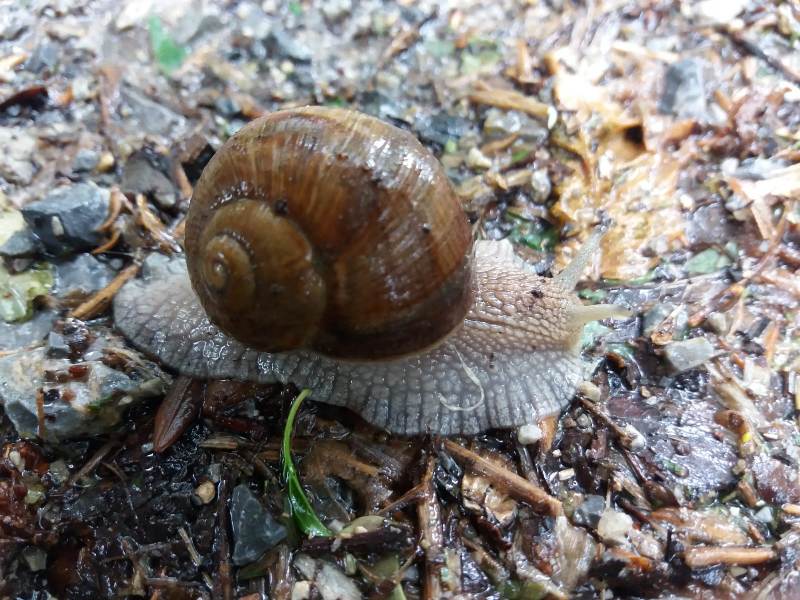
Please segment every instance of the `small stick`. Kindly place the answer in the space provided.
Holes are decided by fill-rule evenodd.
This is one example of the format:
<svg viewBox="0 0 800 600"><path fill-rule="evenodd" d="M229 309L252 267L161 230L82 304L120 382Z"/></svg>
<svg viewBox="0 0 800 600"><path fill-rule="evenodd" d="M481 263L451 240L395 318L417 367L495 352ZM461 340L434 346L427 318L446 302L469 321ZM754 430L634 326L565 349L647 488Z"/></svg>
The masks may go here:
<svg viewBox="0 0 800 600"><path fill-rule="evenodd" d="M46 437L45 415L44 408L44 393L42 388L39 388L36 393L36 404L38 428L38 436L43 439Z"/></svg>
<svg viewBox="0 0 800 600"><path fill-rule="evenodd" d="M118 444L116 440L112 440L107 442L102 446L96 452L83 467L73 474L64 485L62 489L67 489L82 478L89 475L105 458Z"/></svg>
<svg viewBox="0 0 800 600"><path fill-rule="evenodd" d="M121 236L121 231L118 229L113 230L109 239L105 242L99 246L91 250L91 255L97 255L103 253L109 250L115 246L119 240Z"/></svg>
<svg viewBox="0 0 800 600"><path fill-rule="evenodd" d="M771 67L782 74L796 85L800 85L800 73L779 58L768 54L763 50L754 42L749 40L740 32L734 31L728 26L723 26L718 28L719 31L731 39L732 42L746 52L763 61Z"/></svg>
<svg viewBox="0 0 800 600"><path fill-rule="evenodd" d="M696 569L719 564L732 565L756 565L776 559L778 553L771 547L754 547L732 546L722 547L708 546L688 547L684 553L684 561L691 569Z"/></svg>
<svg viewBox="0 0 800 600"><path fill-rule="evenodd" d="M184 527L179 527L178 532L186 547L186 548L195 567L200 567L203 561L192 540Z"/></svg>
<svg viewBox="0 0 800 600"><path fill-rule="evenodd" d="M116 277L104 288L91 297L69 313L69 316L81 320L86 320L94 317L104 312L113 298L125 282L131 279L138 273L140 266L137 262L135 262L118 273Z"/></svg>
<svg viewBox="0 0 800 600"><path fill-rule="evenodd" d="M516 499L526 503L535 509L547 515L556 516L563 514L563 507L560 501L526 479L486 459L472 451L450 440L444 440L444 447L449 453L467 463L469 467L477 473L484 476L507 492Z"/></svg>
<svg viewBox="0 0 800 600"><path fill-rule="evenodd" d="M217 507L218 527L217 545L218 553L218 577L214 582L213 596L225 600L234 600L232 577L232 569L230 561L230 547L228 527L228 483L224 478L219 482Z"/></svg>
<svg viewBox="0 0 800 600"><path fill-rule="evenodd" d="M180 240L184 238L185 232L186 222L186 218L184 215L180 220L171 230L171 234L176 240Z"/></svg>
<svg viewBox="0 0 800 600"><path fill-rule="evenodd" d="M784 503L781 508L786 514L793 516L800 516L800 504L788 503Z"/></svg>
<svg viewBox="0 0 800 600"><path fill-rule="evenodd" d="M409 490L399 498L381 509L376 513L379 515L384 516L401 509L408 505L419 501L424 498L425 492L424 484L420 483Z"/></svg>
<svg viewBox="0 0 800 600"><path fill-rule="evenodd" d="M127 200L117 186L110 190L109 205L109 212L107 217L102 224L97 227L95 231L104 231L109 228L120 214L124 199L127 204Z"/></svg>
<svg viewBox="0 0 800 600"><path fill-rule="evenodd" d="M547 118L552 110L551 106L547 104L513 90L492 87L482 82L478 82L473 91L469 93L468 97L471 102L495 107L508 110L519 110L534 117L542 119Z"/></svg>
<svg viewBox="0 0 800 600"><path fill-rule="evenodd" d="M441 581L437 565L443 565L445 561L443 554L443 534L441 520L441 509L437 499L433 482L433 478L436 462L435 457L431 456L428 460L426 472L421 483L425 492L424 501L419 504L417 510L420 532L420 543L425 555L423 589L422 600L434 600L442 597Z"/></svg>

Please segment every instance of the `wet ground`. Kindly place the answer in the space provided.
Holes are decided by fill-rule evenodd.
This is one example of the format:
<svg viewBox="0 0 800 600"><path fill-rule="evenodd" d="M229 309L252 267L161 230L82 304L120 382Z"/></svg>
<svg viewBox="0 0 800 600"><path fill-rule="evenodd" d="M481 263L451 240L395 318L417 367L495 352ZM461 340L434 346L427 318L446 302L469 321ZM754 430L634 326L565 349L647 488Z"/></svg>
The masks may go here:
<svg viewBox="0 0 800 600"><path fill-rule="evenodd" d="M143 2L0 2L0 523L0 597L7 598L361 598L797 598L800 587L800 429L800 278L800 10L791 2L413 2L334 0L327 2ZM469 438L401 438L376 430L349 413L306 400L297 416L292 443L299 481L311 500L311 510L333 537L307 537L309 521L289 516L296 496L280 467L281 442L296 389L186 380L135 351L114 330L108 302L150 253L180 253L182 225L194 183L216 147L250 119L276 109L307 104L353 107L411 131L440 159L481 238L506 239L544 275L562 268L601 219L612 223L593 269L578 286L586 303L615 302L632 309L636 318L589 325L582 341L588 380L565 413L534 436L500 431Z"/></svg>

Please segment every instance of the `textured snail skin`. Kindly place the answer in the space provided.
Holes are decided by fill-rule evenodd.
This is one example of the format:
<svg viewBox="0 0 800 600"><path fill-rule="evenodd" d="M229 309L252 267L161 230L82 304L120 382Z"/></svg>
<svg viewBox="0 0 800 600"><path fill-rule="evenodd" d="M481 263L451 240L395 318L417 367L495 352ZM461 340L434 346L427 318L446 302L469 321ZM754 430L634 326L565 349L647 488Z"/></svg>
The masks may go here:
<svg viewBox="0 0 800 600"><path fill-rule="evenodd" d="M588 321L622 314L616 306L583 306L572 290L597 246L599 234L593 235L570 266L553 279L535 275L506 242L473 242L465 214L438 162L412 135L363 114L316 107L277 112L247 124L214 155L196 185L186 224L186 254L156 268L157 256L151 258L142 278L128 282L113 299L116 326L132 343L183 374L198 378L229 378L267 383L278 381L311 389L314 400L350 408L374 424L397 433L470 434L487 429L521 426L558 413L571 399L583 375L578 346L582 327Z"/></svg>
<svg viewBox="0 0 800 600"><path fill-rule="evenodd" d="M583 324L591 320L626 315L625 310L609 305L582 306L571 289L598 244L595 235L568 268L555 278L542 278L531 271L514 253L508 242L477 242L475 250L475 301L462 324L438 345L420 353L382 361L350 361L330 358L306 349L273 354L254 350L225 335L208 320L191 286L183 259L178 257L144 274L144 278L127 283L114 299L114 317L118 328L138 347L160 359L163 363L195 378L227 378L268 383L277 381L311 389L314 400L350 408L372 423L400 434L435 433L443 435L472 434L491 428L512 428L557 414L569 403L583 375L578 345Z"/></svg>

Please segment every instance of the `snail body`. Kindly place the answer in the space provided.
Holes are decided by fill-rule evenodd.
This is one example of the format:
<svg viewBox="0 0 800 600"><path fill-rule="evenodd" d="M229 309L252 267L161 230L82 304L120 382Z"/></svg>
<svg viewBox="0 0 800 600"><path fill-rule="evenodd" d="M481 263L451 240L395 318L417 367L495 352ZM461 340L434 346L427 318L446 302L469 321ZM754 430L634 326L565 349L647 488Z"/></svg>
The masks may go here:
<svg viewBox="0 0 800 600"><path fill-rule="evenodd" d="M468 221L437 161L409 134L373 118L350 111L309 107L270 114L246 125L213 156L195 188L186 227L186 259L176 257L126 284L113 300L116 326L136 345L182 373L199 378L231 378L261 382L289 382L311 389L313 399L353 409L371 423L405 435L429 431L445 435L519 426L558 413L569 402L583 375L578 344L584 323L625 313L611 305L583 306L572 290L598 242L594 235L570 266L554 278L539 277L516 255L508 242L472 242Z"/></svg>

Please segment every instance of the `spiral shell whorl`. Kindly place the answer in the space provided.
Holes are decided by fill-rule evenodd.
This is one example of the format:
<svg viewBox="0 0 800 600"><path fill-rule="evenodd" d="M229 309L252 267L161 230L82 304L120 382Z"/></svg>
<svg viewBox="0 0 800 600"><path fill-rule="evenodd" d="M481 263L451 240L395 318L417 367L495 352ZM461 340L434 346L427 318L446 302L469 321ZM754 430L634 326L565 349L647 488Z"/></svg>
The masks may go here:
<svg viewBox="0 0 800 600"><path fill-rule="evenodd" d="M209 162L195 190L186 226L186 247L191 281L213 323L249 346L272 352L306 346L333 357L378 358L412 352L435 344L461 323L471 301L471 234L465 215L436 159L409 134L371 117L349 111L316 107L277 112L250 123L231 138Z"/></svg>
<svg viewBox="0 0 800 600"><path fill-rule="evenodd" d="M313 265L313 250L307 238L291 221L274 214L267 203L248 199L240 199L225 204L216 210L204 228L195 250L199 258L191 270L192 281L208 313L221 328L247 345L274 351L307 345L315 336L325 309L325 284Z"/></svg>

